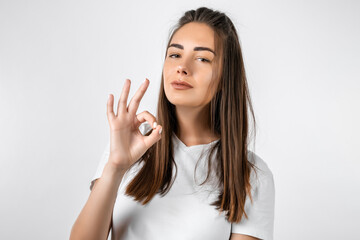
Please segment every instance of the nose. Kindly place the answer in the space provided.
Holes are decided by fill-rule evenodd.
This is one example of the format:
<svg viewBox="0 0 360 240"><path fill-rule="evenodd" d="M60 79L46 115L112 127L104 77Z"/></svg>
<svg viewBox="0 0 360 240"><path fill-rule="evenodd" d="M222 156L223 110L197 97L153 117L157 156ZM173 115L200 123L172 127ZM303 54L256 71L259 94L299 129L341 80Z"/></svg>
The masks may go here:
<svg viewBox="0 0 360 240"><path fill-rule="evenodd" d="M177 73L180 73L181 76L183 74L188 75L188 69L183 65L179 65L177 68Z"/></svg>

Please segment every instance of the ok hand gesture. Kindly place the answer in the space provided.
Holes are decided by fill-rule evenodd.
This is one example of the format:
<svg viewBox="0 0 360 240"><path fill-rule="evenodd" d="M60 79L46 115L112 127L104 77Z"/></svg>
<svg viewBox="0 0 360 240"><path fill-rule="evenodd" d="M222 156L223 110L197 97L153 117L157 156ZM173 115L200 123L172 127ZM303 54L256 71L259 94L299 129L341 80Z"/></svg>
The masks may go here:
<svg viewBox="0 0 360 240"><path fill-rule="evenodd" d="M135 94L127 107L127 101L131 83L130 79L126 79L122 91L118 104L117 114L113 113L114 98L111 93L107 102L107 116L110 128L110 153L109 162L115 167L120 170L124 170L125 171L136 161L155 143L161 139L162 126L156 124L156 119L152 114L147 111L145 111L136 115L137 110L141 100L145 93L149 84L149 80L146 78ZM148 136L143 136L139 130L139 126L146 121L153 127L152 133Z"/></svg>

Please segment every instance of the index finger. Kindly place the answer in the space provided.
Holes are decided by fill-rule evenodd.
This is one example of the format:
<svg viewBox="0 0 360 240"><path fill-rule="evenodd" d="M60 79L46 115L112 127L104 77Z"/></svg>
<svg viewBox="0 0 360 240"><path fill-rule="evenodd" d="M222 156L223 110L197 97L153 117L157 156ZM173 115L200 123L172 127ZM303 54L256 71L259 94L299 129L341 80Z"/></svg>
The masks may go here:
<svg viewBox="0 0 360 240"><path fill-rule="evenodd" d="M135 115L141 100L145 93L149 84L149 80L146 78L142 85L139 88L136 92L134 96L132 98L129 104L128 110L129 112L130 113Z"/></svg>

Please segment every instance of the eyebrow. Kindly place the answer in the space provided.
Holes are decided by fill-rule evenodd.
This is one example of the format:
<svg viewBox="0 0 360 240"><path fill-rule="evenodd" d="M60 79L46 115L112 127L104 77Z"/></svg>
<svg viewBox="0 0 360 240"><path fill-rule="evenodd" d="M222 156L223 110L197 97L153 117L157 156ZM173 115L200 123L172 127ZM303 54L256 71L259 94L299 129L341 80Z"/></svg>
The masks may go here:
<svg viewBox="0 0 360 240"><path fill-rule="evenodd" d="M216 55L214 51L215 50L213 50L210 48L206 47L202 47L198 46L199 47L194 47L194 49L192 50L197 51L209 51L213 53L215 55ZM167 48L174 47L181 49L184 49L183 45L175 43L173 43Z"/></svg>

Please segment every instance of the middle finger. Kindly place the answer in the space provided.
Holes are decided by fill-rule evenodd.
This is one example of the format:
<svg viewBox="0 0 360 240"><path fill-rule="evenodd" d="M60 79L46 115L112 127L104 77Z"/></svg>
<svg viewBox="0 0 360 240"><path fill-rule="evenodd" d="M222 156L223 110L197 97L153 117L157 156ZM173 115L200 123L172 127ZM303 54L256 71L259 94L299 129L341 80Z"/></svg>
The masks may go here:
<svg viewBox="0 0 360 240"><path fill-rule="evenodd" d="M128 111L128 112L132 114L136 114L136 112L140 103L140 102L146 91L149 84L149 80L146 78L142 85L139 88L136 92L134 96L132 98L129 104Z"/></svg>

